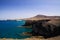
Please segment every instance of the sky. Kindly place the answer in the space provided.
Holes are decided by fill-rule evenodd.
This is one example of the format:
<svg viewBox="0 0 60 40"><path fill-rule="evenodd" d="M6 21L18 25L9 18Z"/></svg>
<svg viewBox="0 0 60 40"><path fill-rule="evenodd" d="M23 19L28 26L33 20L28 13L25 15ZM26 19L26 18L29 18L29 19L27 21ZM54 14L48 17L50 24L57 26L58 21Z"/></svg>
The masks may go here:
<svg viewBox="0 0 60 40"><path fill-rule="evenodd" d="M14 19L27 18L32 17L36 15L41 15L54 16L60 16L60 0L0 0L0 20L3 19Z"/></svg>

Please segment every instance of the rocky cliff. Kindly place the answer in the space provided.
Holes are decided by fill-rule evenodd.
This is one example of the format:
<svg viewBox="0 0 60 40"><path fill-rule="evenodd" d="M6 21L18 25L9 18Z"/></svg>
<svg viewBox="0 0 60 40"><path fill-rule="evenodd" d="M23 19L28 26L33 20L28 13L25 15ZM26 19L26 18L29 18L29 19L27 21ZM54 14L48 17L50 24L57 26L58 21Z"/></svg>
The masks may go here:
<svg viewBox="0 0 60 40"><path fill-rule="evenodd" d="M27 20L25 25L23 26L28 26L32 25L32 33L31 31L32 36L43 36L45 38L52 37L60 35L60 19L55 19L54 21L49 19L50 20L39 20L37 21L33 20L35 21ZM54 22L56 23L53 23Z"/></svg>
<svg viewBox="0 0 60 40"><path fill-rule="evenodd" d="M49 21L45 21L47 20L43 21L38 21L34 24L32 26L32 35L35 36L44 36L45 38L52 37L60 35L60 25L56 25L56 24L49 23Z"/></svg>
<svg viewBox="0 0 60 40"><path fill-rule="evenodd" d="M47 17L47 16L40 16L40 15L36 16L34 18L38 18L37 20L34 19L34 20L26 20L26 22L24 26L30 26L31 25L32 26L32 32L31 32L32 36L43 36L44 38L54 37L54 36L57 36L60 35L60 17L57 17L57 16L52 16L50 17L51 16ZM39 19L41 17L41 19ZM43 18L43 19L42 18ZM48 19L47 19L48 18ZM39 19L39 20L38 19Z"/></svg>

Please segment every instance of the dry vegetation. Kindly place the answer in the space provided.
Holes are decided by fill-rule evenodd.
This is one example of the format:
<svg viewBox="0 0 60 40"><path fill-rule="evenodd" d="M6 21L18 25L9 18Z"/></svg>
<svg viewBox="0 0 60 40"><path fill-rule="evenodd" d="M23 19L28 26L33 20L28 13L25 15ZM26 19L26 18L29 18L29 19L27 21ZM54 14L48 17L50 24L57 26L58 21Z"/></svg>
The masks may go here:
<svg viewBox="0 0 60 40"><path fill-rule="evenodd" d="M30 38L26 38L25 40L60 40L60 36L56 36L58 37L49 38L45 39L41 37L39 38L34 37Z"/></svg>

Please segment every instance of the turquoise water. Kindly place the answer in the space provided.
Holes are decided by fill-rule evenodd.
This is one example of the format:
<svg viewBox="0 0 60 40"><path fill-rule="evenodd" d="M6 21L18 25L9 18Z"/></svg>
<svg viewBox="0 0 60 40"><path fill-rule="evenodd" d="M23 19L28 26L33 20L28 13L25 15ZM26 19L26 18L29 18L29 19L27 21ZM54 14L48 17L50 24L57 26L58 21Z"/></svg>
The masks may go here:
<svg viewBox="0 0 60 40"><path fill-rule="evenodd" d="M31 36L28 36L24 35L26 36L22 35L23 32L27 32L31 30L32 29L25 28L21 26L25 24L25 21L24 20L20 21L12 20L14 21L11 20L7 20L9 21L0 21L0 38L26 38Z"/></svg>

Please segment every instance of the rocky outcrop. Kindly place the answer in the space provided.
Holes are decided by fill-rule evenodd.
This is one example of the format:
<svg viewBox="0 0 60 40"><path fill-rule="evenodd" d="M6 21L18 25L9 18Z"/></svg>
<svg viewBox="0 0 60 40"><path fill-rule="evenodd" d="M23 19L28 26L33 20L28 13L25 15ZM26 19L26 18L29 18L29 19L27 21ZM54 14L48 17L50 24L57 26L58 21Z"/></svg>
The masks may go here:
<svg viewBox="0 0 60 40"><path fill-rule="evenodd" d="M32 26L32 35L35 36L44 36L46 38L55 36L60 35L60 26L57 27L56 25L49 23L47 22L49 21L44 20L46 21L38 21L34 24Z"/></svg>
<svg viewBox="0 0 60 40"><path fill-rule="evenodd" d="M29 20L24 20L26 21L24 25L22 26L29 26L33 24L33 21Z"/></svg>
<svg viewBox="0 0 60 40"><path fill-rule="evenodd" d="M49 19L47 20L36 20L38 21L34 20L24 20L26 21L24 25L22 26L29 26L35 24L37 22L42 22L46 21L44 22L49 21Z"/></svg>
<svg viewBox="0 0 60 40"><path fill-rule="evenodd" d="M56 24L60 24L59 23L52 23L52 20L48 19L50 20L42 20L34 21L36 20L32 21L30 20L26 21L26 22L24 26L28 26L32 25L32 33L31 31L32 36L44 36L42 37L47 38L52 37L60 35L60 25L57 26ZM59 21L57 22L60 22L60 19ZM56 20L56 21L56 22L58 21ZM54 22L55 22L55 21L54 21Z"/></svg>

